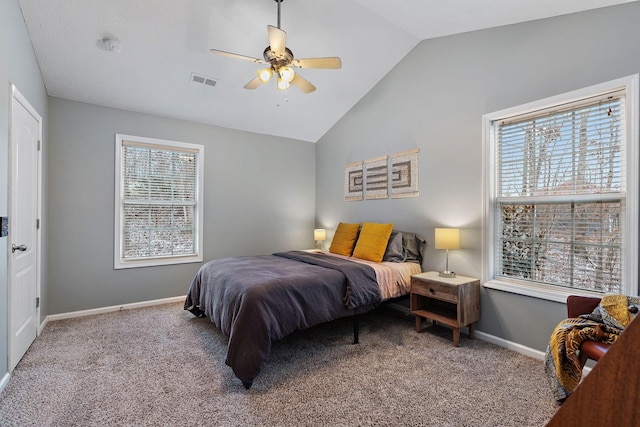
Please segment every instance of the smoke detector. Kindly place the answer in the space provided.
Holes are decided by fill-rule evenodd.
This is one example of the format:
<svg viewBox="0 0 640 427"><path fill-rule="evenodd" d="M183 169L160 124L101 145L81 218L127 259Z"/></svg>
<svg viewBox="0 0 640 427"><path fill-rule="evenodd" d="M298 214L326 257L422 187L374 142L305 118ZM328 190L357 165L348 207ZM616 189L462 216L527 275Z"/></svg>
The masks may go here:
<svg viewBox="0 0 640 427"><path fill-rule="evenodd" d="M115 37L107 36L102 39L102 46L104 50L112 52L117 53L119 52L121 48L119 40Z"/></svg>

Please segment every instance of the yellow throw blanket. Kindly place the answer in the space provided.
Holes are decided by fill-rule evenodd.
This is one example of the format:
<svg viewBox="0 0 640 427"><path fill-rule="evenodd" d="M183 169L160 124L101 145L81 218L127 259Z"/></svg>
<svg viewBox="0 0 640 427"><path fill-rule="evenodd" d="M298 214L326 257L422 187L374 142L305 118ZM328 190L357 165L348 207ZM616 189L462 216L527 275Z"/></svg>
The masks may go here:
<svg viewBox="0 0 640 427"><path fill-rule="evenodd" d="M618 294L606 294L591 314L578 317L565 319L557 325L551 336L545 357L545 371L553 393L556 400L563 400L573 392L580 382L582 375L582 370L577 353L583 341L598 341L610 344L614 343L622 331L633 319L633 315L627 310L630 304L640 305L639 297L630 297Z"/></svg>

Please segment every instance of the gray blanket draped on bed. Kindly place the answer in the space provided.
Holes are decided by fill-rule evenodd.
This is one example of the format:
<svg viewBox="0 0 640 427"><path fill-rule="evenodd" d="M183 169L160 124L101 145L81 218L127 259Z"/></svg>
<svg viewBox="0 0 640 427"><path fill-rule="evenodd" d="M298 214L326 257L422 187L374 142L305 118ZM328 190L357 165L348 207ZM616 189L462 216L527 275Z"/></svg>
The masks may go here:
<svg viewBox="0 0 640 427"><path fill-rule="evenodd" d="M290 251L267 256L236 257L213 260L202 266L192 281L184 307L197 315L206 315L221 331L229 336L226 364L232 368L236 376L248 387L261 370L269 355L272 341L278 340L298 329L305 329L324 322L370 310L381 301L381 297L374 270L369 266L321 254L312 254L301 251Z"/></svg>

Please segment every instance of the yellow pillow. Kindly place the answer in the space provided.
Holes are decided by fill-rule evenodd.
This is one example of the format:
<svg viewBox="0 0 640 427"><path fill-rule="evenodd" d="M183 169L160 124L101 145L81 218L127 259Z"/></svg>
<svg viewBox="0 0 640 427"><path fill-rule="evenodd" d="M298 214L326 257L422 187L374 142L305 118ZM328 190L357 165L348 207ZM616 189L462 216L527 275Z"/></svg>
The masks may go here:
<svg viewBox="0 0 640 427"><path fill-rule="evenodd" d="M383 258L392 230L394 224L382 224L365 222L362 227L356 246L353 252L353 256L358 258L377 262L381 262Z"/></svg>
<svg viewBox="0 0 640 427"><path fill-rule="evenodd" d="M354 224L344 223L340 222L336 230L329 249L329 252L346 256L351 256L355 242L357 237L360 224Z"/></svg>

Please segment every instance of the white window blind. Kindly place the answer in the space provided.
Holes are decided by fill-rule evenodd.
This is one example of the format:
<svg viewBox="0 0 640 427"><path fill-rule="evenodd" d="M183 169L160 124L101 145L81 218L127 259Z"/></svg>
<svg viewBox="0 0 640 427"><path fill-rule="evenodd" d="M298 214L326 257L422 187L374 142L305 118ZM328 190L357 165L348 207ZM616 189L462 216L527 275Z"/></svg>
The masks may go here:
<svg viewBox="0 0 640 427"><path fill-rule="evenodd" d="M119 195L119 241L116 265L120 267L161 264L201 260L200 245L200 167L202 147L181 143L173 143L130 137L119 140L119 168L120 172Z"/></svg>
<svg viewBox="0 0 640 427"><path fill-rule="evenodd" d="M599 292L621 292L622 272L624 268L621 252L624 244L622 219L626 202L625 103L625 91L621 90L494 123L497 158L495 164L496 225L494 267L496 276Z"/></svg>

